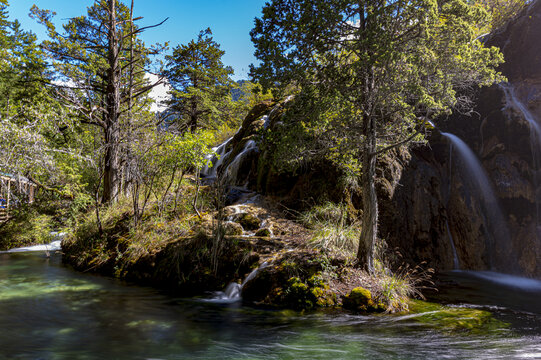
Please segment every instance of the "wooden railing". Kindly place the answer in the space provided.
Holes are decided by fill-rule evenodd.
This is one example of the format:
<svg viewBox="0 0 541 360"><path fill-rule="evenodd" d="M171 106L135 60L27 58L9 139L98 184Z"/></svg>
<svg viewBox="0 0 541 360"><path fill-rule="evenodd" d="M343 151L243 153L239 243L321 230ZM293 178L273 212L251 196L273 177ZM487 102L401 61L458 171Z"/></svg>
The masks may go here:
<svg viewBox="0 0 541 360"><path fill-rule="evenodd" d="M6 208L0 207L0 223L8 220L8 213Z"/></svg>
<svg viewBox="0 0 541 360"><path fill-rule="evenodd" d="M33 202L36 188L36 185L27 179L23 178L15 179L15 178L2 173L0 173L0 223L7 221L10 217L10 210L13 206L13 199L12 195L16 193L23 196L24 201L31 203Z"/></svg>

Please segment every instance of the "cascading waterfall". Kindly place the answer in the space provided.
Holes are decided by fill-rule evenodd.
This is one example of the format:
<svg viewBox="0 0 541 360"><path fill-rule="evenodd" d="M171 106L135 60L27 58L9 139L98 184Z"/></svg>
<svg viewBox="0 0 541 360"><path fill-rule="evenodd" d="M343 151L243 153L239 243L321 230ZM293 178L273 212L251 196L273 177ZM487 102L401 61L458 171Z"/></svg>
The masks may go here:
<svg viewBox="0 0 541 360"><path fill-rule="evenodd" d="M214 293L214 297L211 299L206 299L205 302L224 303L233 303L238 302L242 300L241 294L242 290L246 283L247 283L255 278L259 272L268 266L268 262L264 262L261 266L253 270L244 280L241 284L233 282L227 285L225 291L219 291Z"/></svg>
<svg viewBox="0 0 541 360"><path fill-rule="evenodd" d="M536 219L536 224L539 228L541 225L541 193L538 189L539 185L541 166L541 125L539 124L534 116L528 109L518 98L514 87L510 83L506 84L499 84L504 93L506 101L506 108L512 108L519 112L528 123L530 128L530 144L533 162L533 177L535 189Z"/></svg>
<svg viewBox="0 0 541 360"><path fill-rule="evenodd" d="M209 178L215 178L217 175L217 170L224 160L230 154L231 150L226 153L226 149L228 144L233 138L232 136L224 142L216 147L212 148L212 153L206 156L206 160L210 160L211 164L206 166L201 170L201 174Z"/></svg>
<svg viewBox="0 0 541 360"><path fill-rule="evenodd" d="M218 173L219 168L225 163L227 163L230 157L232 156L233 148L228 148L230 143L234 137L232 137L213 149L213 153L207 156L207 160L210 160L210 165L205 166L201 171L201 174L204 178L213 179L217 178L219 173L223 176L226 183L230 185L236 185L238 178L240 168L246 158L254 152L258 150L258 146L254 140L248 140L241 151L237 154L236 154L234 159L228 163L227 167ZM266 115L261 119L265 121L264 127L268 126L270 117L270 115Z"/></svg>
<svg viewBox="0 0 541 360"><path fill-rule="evenodd" d="M243 149L235 158L226 168L223 173L225 177L230 183L234 184L238 177L239 168L244 160L252 151L256 151L258 149L255 140L248 140Z"/></svg>
<svg viewBox="0 0 541 360"><path fill-rule="evenodd" d="M453 134L452 133L440 133L449 140L453 145L462 159L471 182L476 185L481 195L481 201L484 211L483 215L489 231L488 235L489 243L487 243L490 267L494 267L493 258L494 252L507 256L510 254L510 237L506 222L498 201L493 190L489 179L476 156L466 143Z"/></svg>
<svg viewBox="0 0 541 360"><path fill-rule="evenodd" d="M1 251L0 253L12 253L35 252L52 252L56 251L61 250L61 240L57 240L47 244L39 245L24 247L16 248L5 251Z"/></svg>
<svg viewBox="0 0 541 360"><path fill-rule="evenodd" d="M219 167L226 162L231 155L233 149L227 149L230 142L233 138L230 138L223 143L213 149L213 154L207 156L207 159L211 161L210 166L205 166L201 171L201 175L206 178L212 179L217 178ZM246 141L246 143L242 151L236 155L234 159L230 162L224 170L220 170L220 174L223 174L224 178L228 184L234 185L237 181L239 170L245 159L254 151L258 150L257 143L253 140Z"/></svg>
<svg viewBox="0 0 541 360"><path fill-rule="evenodd" d="M460 270L460 264L454 240L451 233L448 219L446 219L446 227L447 233L451 248L453 256L453 270ZM452 163L452 154L453 146L451 141L449 147L449 165L448 188L447 199L446 203L448 208L449 202L451 191L451 185Z"/></svg>

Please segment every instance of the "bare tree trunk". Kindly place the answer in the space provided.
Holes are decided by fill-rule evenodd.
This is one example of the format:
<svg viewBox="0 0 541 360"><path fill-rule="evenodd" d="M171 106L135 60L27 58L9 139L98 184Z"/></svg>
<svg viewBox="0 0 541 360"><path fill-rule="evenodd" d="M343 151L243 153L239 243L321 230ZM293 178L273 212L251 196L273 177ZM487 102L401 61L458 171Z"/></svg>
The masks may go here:
<svg viewBox="0 0 541 360"><path fill-rule="evenodd" d="M197 101L194 99L192 99L191 104L190 124L190 126L189 124L190 130L193 134L196 131L198 124L197 105Z"/></svg>
<svg viewBox="0 0 541 360"><path fill-rule="evenodd" d="M108 47L108 64L109 66L107 79L106 106L107 112L105 115L105 139L104 178L103 203L115 202L118 198L119 186L121 179L119 165L119 125L120 91L119 87L120 81L119 52L117 32L116 31L117 24L116 11L116 0L109 0L108 5L109 18Z"/></svg>
<svg viewBox="0 0 541 360"><path fill-rule="evenodd" d="M376 138L375 121L373 118L368 120L368 125L363 152L362 168L363 174L362 184L363 198L363 215L362 228L357 257L359 263L363 269L371 273L374 271L374 248L377 240L378 224L378 204L375 184L376 168Z"/></svg>
<svg viewBox="0 0 541 360"><path fill-rule="evenodd" d="M127 135L125 141L124 155L125 155L123 170L123 180L121 185L122 187L123 194L127 196L129 192L129 187L131 183L133 175L132 172L132 156L130 144L132 137L133 115L133 97L134 75L134 22L133 18L134 4L134 0L131 0L130 13L130 45L129 73L128 96L128 115L126 127L126 131Z"/></svg>

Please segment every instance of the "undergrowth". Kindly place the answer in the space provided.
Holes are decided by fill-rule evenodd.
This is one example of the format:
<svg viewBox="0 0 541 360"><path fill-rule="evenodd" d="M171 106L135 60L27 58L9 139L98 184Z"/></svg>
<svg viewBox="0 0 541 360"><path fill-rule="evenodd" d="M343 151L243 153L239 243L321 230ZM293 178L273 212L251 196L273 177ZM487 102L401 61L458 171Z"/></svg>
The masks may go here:
<svg viewBox="0 0 541 360"><path fill-rule="evenodd" d="M350 255L354 254L358 246L361 229L359 221L352 220L348 213L347 208L344 204L337 204L330 202L324 204L315 206L300 215L300 219L301 223L313 231L312 242L315 247L333 253L345 255Z"/></svg>
<svg viewBox="0 0 541 360"><path fill-rule="evenodd" d="M407 310L408 304L410 298L421 299L425 300L422 291L429 288L433 288L434 284L431 280L434 270L430 268L426 268L425 262L412 266L402 261L401 254L397 251L390 251L387 246L385 240L380 240L376 249L374 276L376 284L376 288L379 296L384 299L390 312Z"/></svg>
<svg viewBox="0 0 541 360"><path fill-rule="evenodd" d="M8 221L4 223L0 223L0 250L4 250L15 247L49 243L54 240L54 231L60 231L62 220L59 215L64 205L61 201L42 201L31 204L26 204L22 207L12 209L12 218Z"/></svg>
<svg viewBox="0 0 541 360"><path fill-rule="evenodd" d="M99 206L99 223L97 220L96 209L94 206L79 218L78 224L68 236L65 243L70 253L79 254L78 264L85 264L99 267L110 261L123 265L136 262L142 257L156 253L169 243L185 237L193 236L202 222L193 207L193 198L196 186L187 178L183 184L182 195L174 211L170 210L164 211L162 206L156 201L149 201L142 218L135 224L133 218L132 198L122 197L112 206ZM207 188L201 188L197 206L201 214L205 214L211 205Z"/></svg>

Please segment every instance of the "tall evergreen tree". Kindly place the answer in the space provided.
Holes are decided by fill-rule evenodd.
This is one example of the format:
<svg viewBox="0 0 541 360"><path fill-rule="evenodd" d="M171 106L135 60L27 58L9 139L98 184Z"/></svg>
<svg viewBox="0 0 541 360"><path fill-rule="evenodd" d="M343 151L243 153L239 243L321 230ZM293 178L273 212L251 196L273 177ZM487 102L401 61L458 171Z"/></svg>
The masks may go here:
<svg viewBox="0 0 541 360"><path fill-rule="evenodd" d="M177 121L182 129L188 128L193 132L200 127L209 127L216 118L223 113L223 103L232 100L230 91L234 84L230 77L233 73L233 69L224 65L221 58L225 53L213 39L211 30L208 28L199 34L197 41L192 40L186 45L180 45L174 48L172 55L166 56L167 64L166 76L172 88L170 92L171 96L169 107L178 117Z"/></svg>
<svg viewBox="0 0 541 360"><path fill-rule="evenodd" d="M422 133L427 121L449 113L452 109L467 110L471 105L471 90L473 86L490 84L502 79L494 69L503 59L497 48L485 48L476 38L478 32L488 21L486 12L480 7L460 0L388 0L273 0L264 7L262 17L257 20L251 34L261 66L252 69L253 76L268 87L285 87L291 84L302 86L318 94L338 94L351 110L350 127L343 136L361 139L359 150L362 176L363 210L362 232L357 257L360 264L368 271L373 271L373 258L378 229L378 205L375 183L377 158L386 151L423 139Z"/></svg>
<svg viewBox="0 0 541 360"><path fill-rule="evenodd" d="M59 33L51 20L55 12L32 7L32 14L38 21L46 26L50 40L44 41L43 46L50 56L59 76L54 85L59 98L77 112L81 122L98 127L101 131L100 140L102 144L103 160L103 202L115 201L120 193L122 163L125 159L126 147L121 145L128 141L123 123L127 113L132 114L134 103L142 103L139 109L144 109L146 96L152 87L160 83L149 84L145 77L150 56L156 49L148 49L138 37L147 27L136 27L129 7L117 0L97 0L88 10L87 16L82 16L71 19L63 26L64 34Z"/></svg>
<svg viewBox="0 0 541 360"><path fill-rule="evenodd" d="M0 117L5 119L16 118L20 120L25 118L27 108L44 97L42 82L46 72L46 65L43 53L36 42L36 37L33 33L22 30L19 21L8 21L8 0L0 0Z"/></svg>

